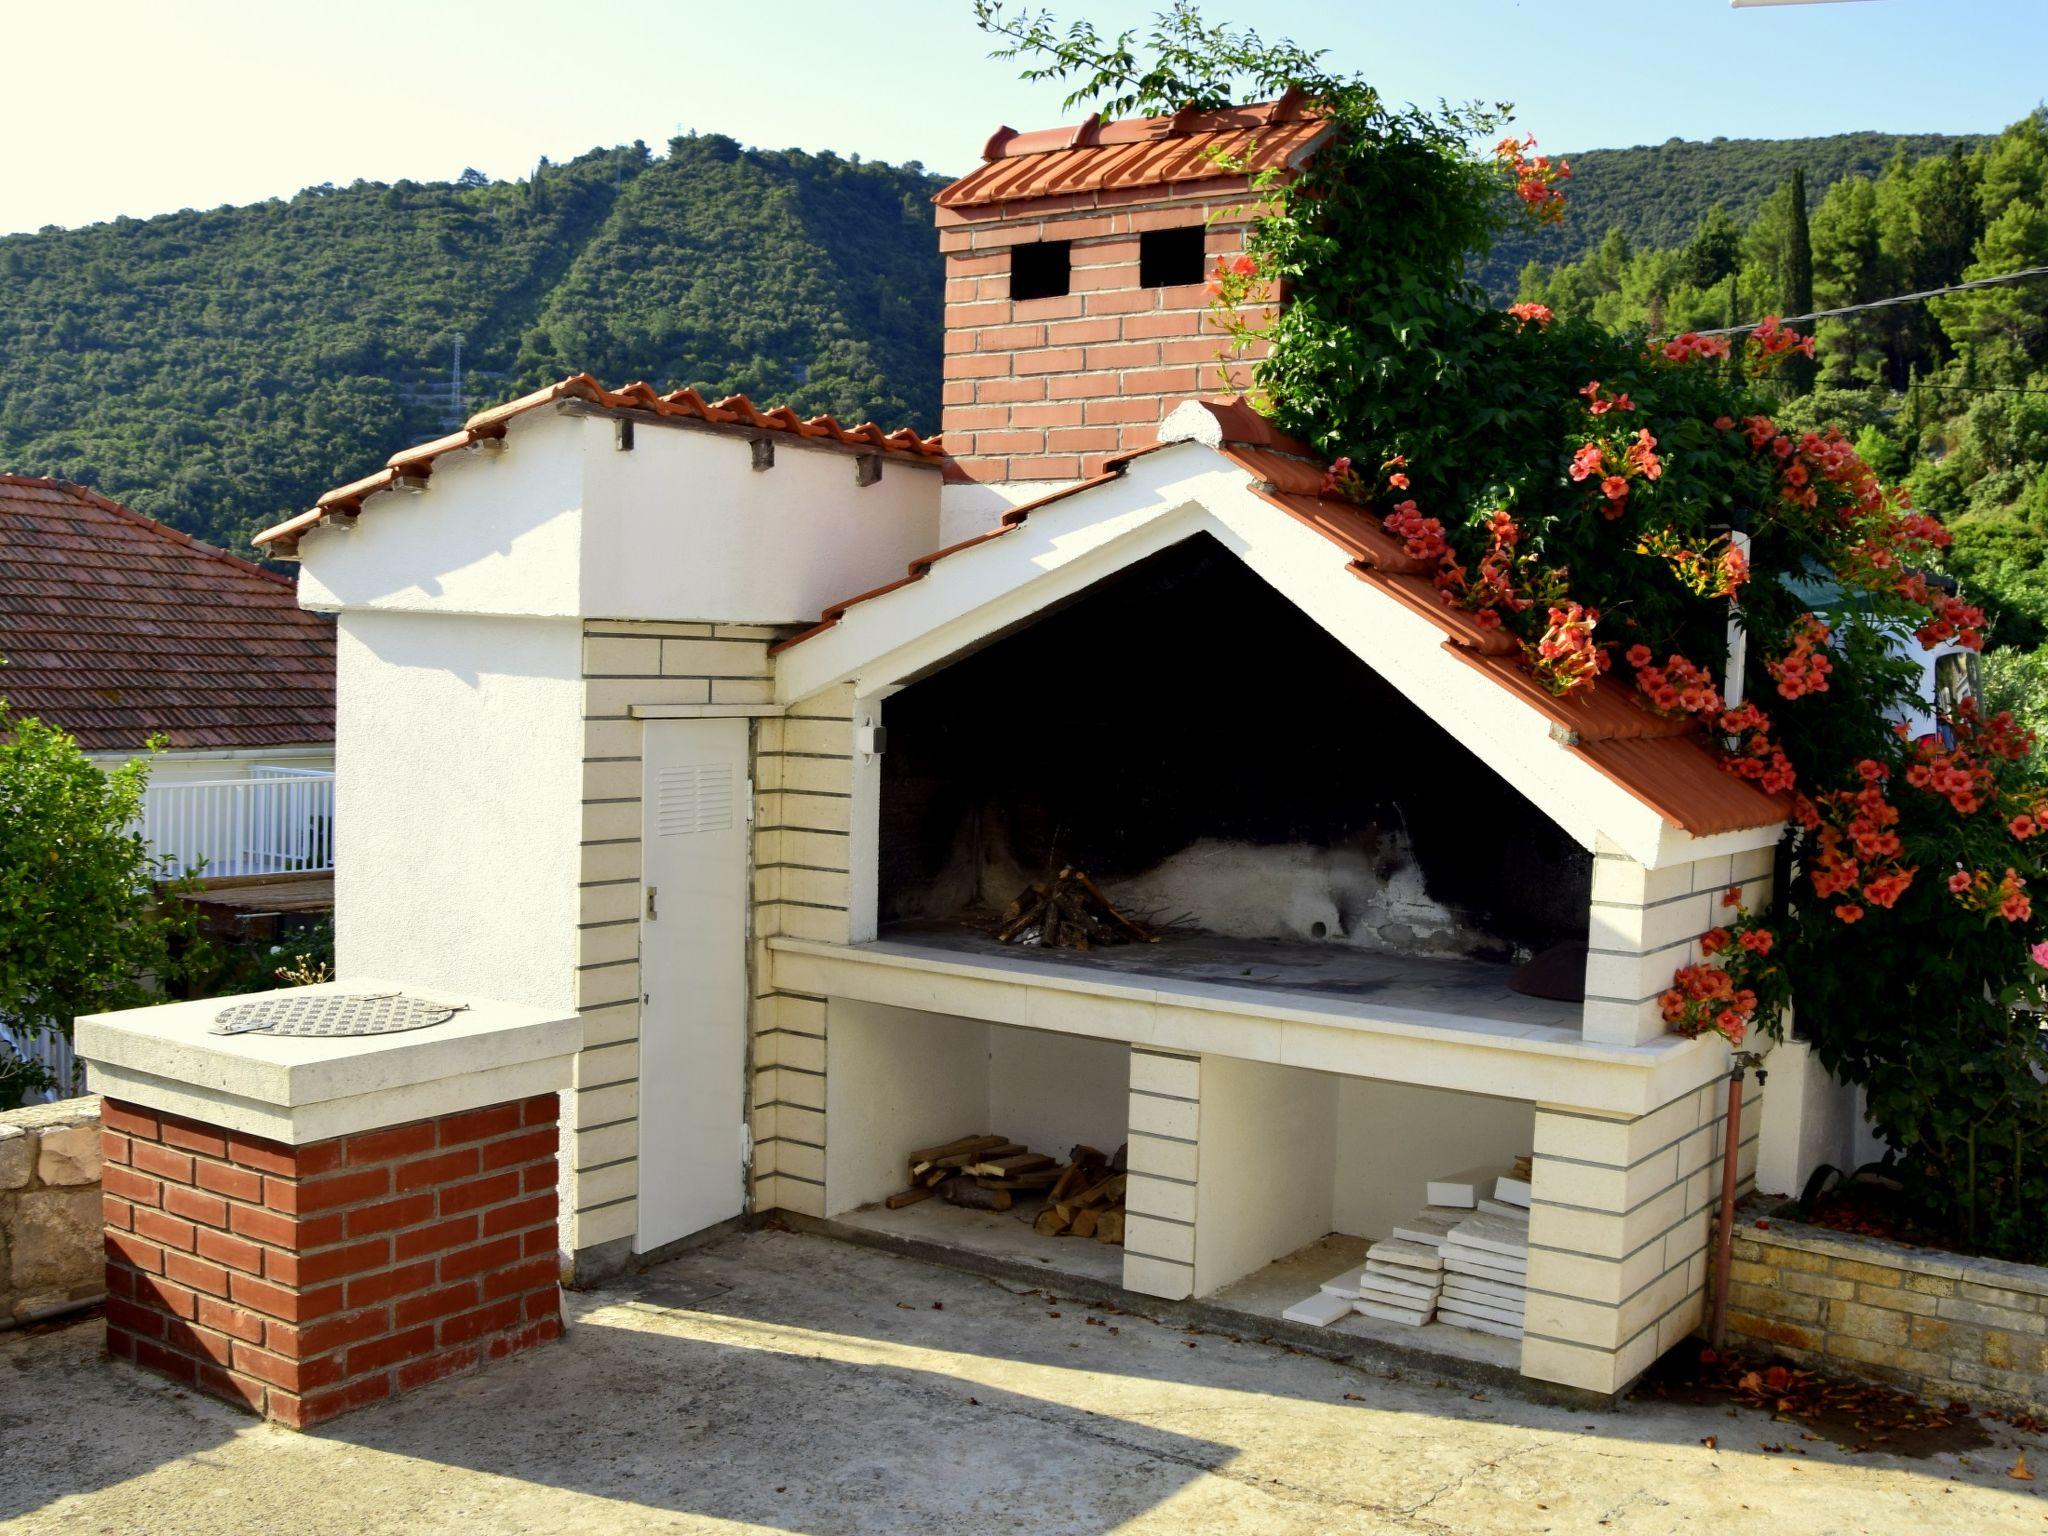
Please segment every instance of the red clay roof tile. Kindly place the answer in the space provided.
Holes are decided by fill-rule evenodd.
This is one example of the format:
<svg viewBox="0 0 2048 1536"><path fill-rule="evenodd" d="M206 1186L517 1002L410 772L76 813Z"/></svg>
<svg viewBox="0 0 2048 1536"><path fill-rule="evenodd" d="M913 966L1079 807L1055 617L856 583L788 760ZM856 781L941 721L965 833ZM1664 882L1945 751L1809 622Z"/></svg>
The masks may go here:
<svg viewBox="0 0 2048 1536"><path fill-rule="evenodd" d="M69 732L88 750L133 751L157 733L179 749L256 748L334 741L334 622L298 608L293 581L157 523L85 488L54 480L0 474L0 659L0 694L17 714L36 716Z"/></svg>
<svg viewBox="0 0 2048 1536"><path fill-rule="evenodd" d="M1116 188L1169 186L1253 175L1276 166L1297 167L1327 131L1327 124L1310 111L1296 92L1271 103L1103 123L1097 117L1077 126L1022 133L1000 128L984 148L984 165L940 191L932 200L943 209L959 209Z"/></svg>
<svg viewBox="0 0 2048 1536"><path fill-rule="evenodd" d="M383 469L322 494L314 507L257 534L253 542L281 556L295 555L298 537L330 516L357 516L368 498L399 483L424 483L438 458L488 439L501 438L513 417L566 400L577 400L607 409L645 412L659 419L689 420L793 435L915 462L937 463L945 457L941 438L924 438L906 428L889 433L870 422L846 430L827 414L803 420L785 406L762 410L743 395L729 396L714 403L689 388L661 394L643 380L609 391L589 374L579 374L472 416L462 430L393 454Z"/></svg>

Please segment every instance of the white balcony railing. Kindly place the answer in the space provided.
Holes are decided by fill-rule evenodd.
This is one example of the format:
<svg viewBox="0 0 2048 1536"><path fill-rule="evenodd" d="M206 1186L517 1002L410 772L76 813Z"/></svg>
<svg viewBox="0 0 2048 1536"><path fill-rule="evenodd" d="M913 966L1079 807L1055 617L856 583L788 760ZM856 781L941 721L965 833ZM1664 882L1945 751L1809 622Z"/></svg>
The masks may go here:
<svg viewBox="0 0 2048 1536"><path fill-rule="evenodd" d="M182 875L200 867L207 878L326 871L334 869L334 774L327 770L255 767L247 779L150 784L145 796L141 831L159 857L167 861L167 875Z"/></svg>

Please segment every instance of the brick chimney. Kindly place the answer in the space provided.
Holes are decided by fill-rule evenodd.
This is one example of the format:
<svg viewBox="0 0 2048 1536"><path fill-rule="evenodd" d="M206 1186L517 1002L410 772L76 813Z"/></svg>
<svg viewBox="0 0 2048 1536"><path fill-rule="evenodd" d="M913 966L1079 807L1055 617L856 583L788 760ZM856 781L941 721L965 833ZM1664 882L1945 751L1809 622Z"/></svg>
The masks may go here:
<svg viewBox="0 0 2048 1536"><path fill-rule="evenodd" d="M1004 509L1099 471L1105 458L1152 444L1162 416L1182 398L1235 391L1249 382L1250 362L1224 363L1225 337L1211 318L1209 280L1219 258L1239 254L1255 204L1248 178L1272 166L1299 168L1326 130L1293 93L1269 104L1022 133L1000 128L983 150L984 165L936 195L936 219L947 264L943 431L950 456L944 515L948 533L964 536L988 525Z"/></svg>

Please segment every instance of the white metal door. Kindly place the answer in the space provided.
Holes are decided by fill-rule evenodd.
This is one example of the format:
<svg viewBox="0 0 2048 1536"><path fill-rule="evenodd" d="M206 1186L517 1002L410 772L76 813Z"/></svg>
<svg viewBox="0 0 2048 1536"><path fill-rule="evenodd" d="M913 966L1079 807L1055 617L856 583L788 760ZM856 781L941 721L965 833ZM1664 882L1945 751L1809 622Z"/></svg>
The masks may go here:
<svg viewBox="0 0 2048 1536"><path fill-rule="evenodd" d="M637 1252L645 1252L736 1215L743 1209L744 1078L747 1007L745 979L750 791L747 774L747 722L741 718L646 722L643 742L641 960L642 973Z"/></svg>

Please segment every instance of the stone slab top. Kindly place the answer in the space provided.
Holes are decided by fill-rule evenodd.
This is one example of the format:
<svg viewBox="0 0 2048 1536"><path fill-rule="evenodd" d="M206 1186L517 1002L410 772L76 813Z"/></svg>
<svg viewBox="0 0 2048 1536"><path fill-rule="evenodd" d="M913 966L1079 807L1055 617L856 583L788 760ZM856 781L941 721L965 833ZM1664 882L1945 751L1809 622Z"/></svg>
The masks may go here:
<svg viewBox="0 0 2048 1536"><path fill-rule="evenodd" d="M73 1031L76 1054L87 1063L89 1087L103 1094L292 1145L392 1125L568 1087L571 1059L582 1043L582 1024L572 1007L540 1008L374 978L349 980L80 1016ZM449 1020L422 1028L369 1036L281 1036L259 1031L226 1035L211 1033L222 1009L267 999L390 992L462 1007Z"/></svg>
<svg viewBox="0 0 2048 1536"><path fill-rule="evenodd" d="M877 1003L1177 1051L1218 1054L1348 1075L1455 1089L1620 1118L1645 1115L1727 1074L1728 1048L1717 1036L1687 1039L1667 1034L1639 1046L1586 1041L1574 1029L1456 1010L1456 1000L1398 992L1356 997L1304 993L1133 972L1092 964L1096 954L974 953L890 937L847 945L784 935L766 939L774 985L790 991ZM1454 962L1429 962L1439 970L1460 970Z"/></svg>

